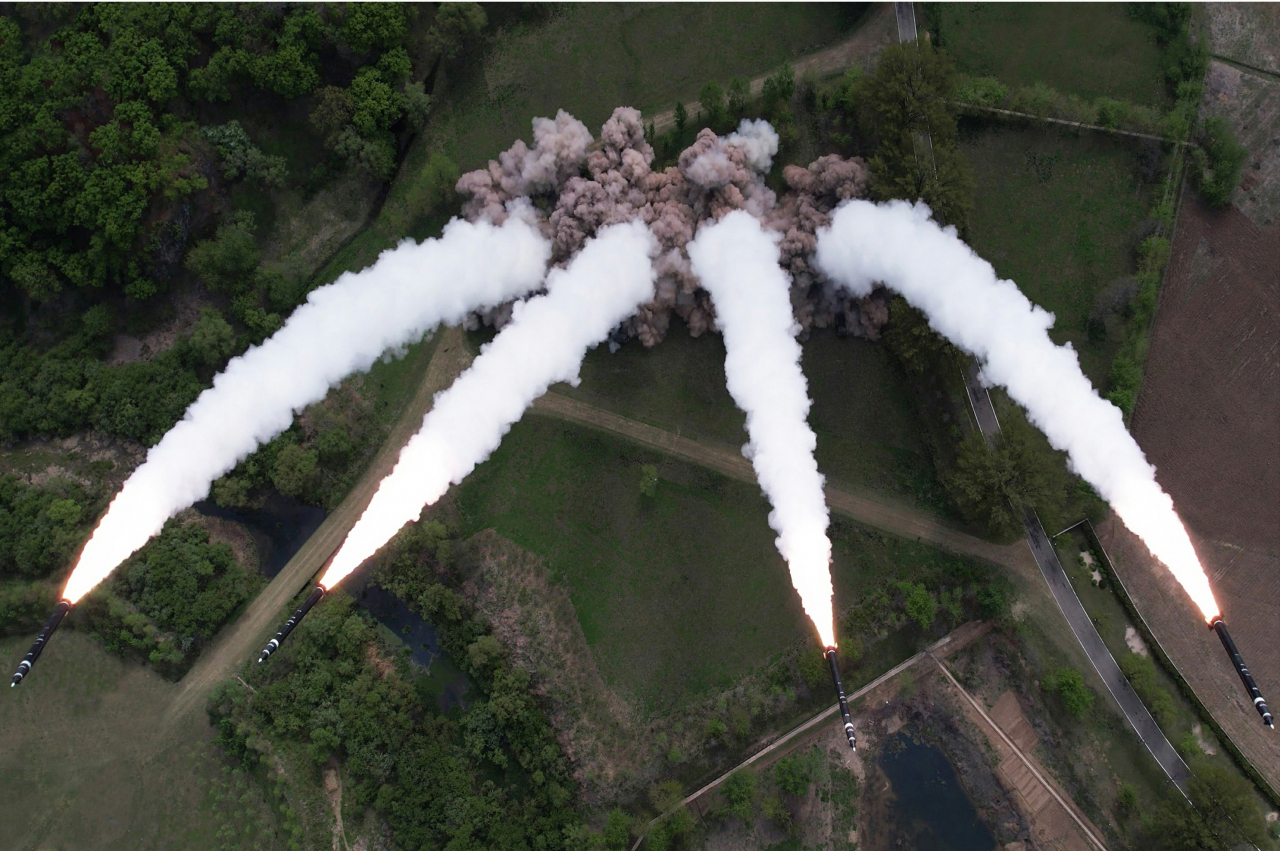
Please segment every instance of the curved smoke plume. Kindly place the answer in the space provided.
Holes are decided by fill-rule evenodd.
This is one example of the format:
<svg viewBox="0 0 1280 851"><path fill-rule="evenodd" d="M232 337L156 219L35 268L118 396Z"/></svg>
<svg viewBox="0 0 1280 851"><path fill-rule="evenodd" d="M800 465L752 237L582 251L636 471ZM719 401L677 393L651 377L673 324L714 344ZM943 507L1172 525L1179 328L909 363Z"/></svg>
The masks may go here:
<svg viewBox="0 0 1280 851"><path fill-rule="evenodd" d="M585 125L561 111L555 120L535 119L533 148L519 142L484 169L462 175L456 187L466 198L464 216L501 222L516 211L536 221L554 245L553 262L561 263L578 251L589 237L610 224L638 219L648 224L659 243L656 295L622 326L615 341L635 336L647 347L659 343L667 333L673 313L683 319L694 337L713 327L715 314L709 297L690 268L687 247L699 225L741 208L750 211L783 237L779 244L782 265L791 275L790 302L801 331L829 326L874 339L889 316L881 295L854 299L834 285L809 263L819 228L828 224L830 211L841 201L866 195L868 176L863 160L832 155L820 158L807 169L788 165L781 175L789 190L779 197L763 182L778 148L778 136L766 121L743 121L735 132L723 138L705 128L670 168L653 170L654 152L645 139L639 111L624 107L615 110L593 145ZM510 313L505 307L485 314L480 320L501 326ZM520 198L530 202L513 207Z"/></svg>
<svg viewBox="0 0 1280 851"><path fill-rule="evenodd" d="M114 499L82 553L63 593L64 598L74 603L161 529L166 520L208 494L210 484L261 444L287 429L298 410L324 397L330 387L352 372L368 369L386 350L415 340L441 322L458 323L471 311L523 296L541 285L550 255L549 243L521 219L513 218L501 226L455 221L447 225L441 238L414 245L410 240L383 254L364 272L344 274L333 283L315 290L271 339L233 359L154 448Z"/></svg>
<svg viewBox="0 0 1280 851"><path fill-rule="evenodd" d="M795 338L800 329L792 317L787 274L779 267L778 235L768 232L747 212L732 212L716 223L702 228L688 248L693 270L713 299L726 350L725 367L729 392L745 414L750 443L742 450L751 461L761 487L773 506L768 523L778 534L776 545L789 566L792 582L825 647L835 647L830 570L831 544L827 536L829 517L823 490L824 479L815 462L816 437L806 422L811 403L800 364L801 347Z"/></svg>
<svg viewBox="0 0 1280 851"><path fill-rule="evenodd" d="M608 226L586 244L564 269L554 269L547 277L547 293L515 305L510 322L450 388L438 395L420 430L403 449L394 470L380 484L374 497L343 543L319 584L329 590L392 538L404 524L417 518L423 507L438 500L452 484L459 483L497 448L501 440L526 409L554 383L575 382L586 350L599 343L639 305L652 298L655 275L651 261L656 241L640 221Z"/></svg>
<svg viewBox="0 0 1280 851"><path fill-rule="evenodd" d="M1125 427L1120 409L1099 397L1082 371L1071 345L1056 346L1048 336L1054 316L1031 303L1012 281L998 279L992 267L958 239L954 227L943 228L931 220L928 206L897 201L881 205L852 200L836 211L830 226L819 233L816 266L855 295L868 293L875 282L883 282L925 313L932 327L982 362L984 379L1004 386L1055 448L1068 452L1071 467L1107 500L1120 518L1173 573L1209 621L1219 612L1206 576L1170 497L1157 484L1154 469Z"/></svg>

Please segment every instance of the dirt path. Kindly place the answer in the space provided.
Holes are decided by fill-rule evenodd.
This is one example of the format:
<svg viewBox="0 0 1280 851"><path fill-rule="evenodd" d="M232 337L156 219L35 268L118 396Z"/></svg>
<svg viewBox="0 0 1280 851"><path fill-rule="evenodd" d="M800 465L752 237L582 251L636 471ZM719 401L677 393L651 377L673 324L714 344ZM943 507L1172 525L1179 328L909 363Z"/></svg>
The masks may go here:
<svg viewBox="0 0 1280 851"><path fill-rule="evenodd" d="M205 698L217 684L227 679L247 660L255 656L287 616L286 609L290 600L310 582L364 511L380 482L392 469L404 444L418 431L436 393L448 387L471 361L460 329L450 328L441 331L423 382L393 427L374 460L353 489L264 590L257 596L234 624L222 630L214 644L207 650L184 678L166 716L166 727L194 711L202 711Z"/></svg>
<svg viewBox="0 0 1280 851"><path fill-rule="evenodd" d="M870 493L856 493L829 486L825 490L828 506L837 513L901 537L929 543L962 555L972 556L1003 565L1027 577L1038 579L1038 571L1025 544L1005 546L990 543L951 528L926 513ZM552 392L539 399L532 408L532 412L607 431L633 442L713 470L739 481L756 482L756 477L750 463L736 449L707 442L695 441Z"/></svg>
<svg viewBox="0 0 1280 851"><path fill-rule="evenodd" d="M868 67L881 48L897 41L897 27L893 3L878 3L867 18L847 40L797 59L791 63L798 79L808 75L818 78L833 76L856 66ZM675 126L674 107L648 117L657 133L663 133ZM767 74L750 80L750 93L755 97L762 93ZM701 102L695 100L684 105L690 116L697 116L702 110Z"/></svg>

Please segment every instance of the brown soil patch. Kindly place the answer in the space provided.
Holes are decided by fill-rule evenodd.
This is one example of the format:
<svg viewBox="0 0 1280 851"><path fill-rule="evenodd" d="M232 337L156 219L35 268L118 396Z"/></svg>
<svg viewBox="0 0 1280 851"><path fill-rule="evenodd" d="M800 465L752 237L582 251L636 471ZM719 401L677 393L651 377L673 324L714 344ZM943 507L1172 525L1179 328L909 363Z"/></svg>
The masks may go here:
<svg viewBox="0 0 1280 851"><path fill-rule="evenodd" d="M1210 50L1215 53L1280 75L1280 4L1251 2L1216 2L1203 5L1208 24Z"/></svg>
<svg viewBox="0 0 1280 851"><path fill-rule="evenodd" d="M1171 259L1152 332L1145 381L1131 427L1188 527L1234 637L1265 695L1280 695L1280 582L1280 356L1280 226L1259 227L1235 206L1223 212L1208 209L1189 190L1180 211ZM1276 787L1280 787L1280 738L1266 733L1215 639L1178 584L1120 524L1111 519L1098 530L1129 591L1160 644L1201 699L1251 762Z"/></svg>

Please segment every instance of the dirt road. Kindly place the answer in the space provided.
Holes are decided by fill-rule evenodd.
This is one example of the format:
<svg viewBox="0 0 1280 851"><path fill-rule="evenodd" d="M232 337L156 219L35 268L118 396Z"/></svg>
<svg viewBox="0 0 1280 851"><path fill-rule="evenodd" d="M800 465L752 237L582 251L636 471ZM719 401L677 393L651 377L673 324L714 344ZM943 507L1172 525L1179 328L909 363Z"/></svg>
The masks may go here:
<svg viewBox="0 0 1280 851"><path fill-rule="evenodd" d="M797 59L791 63L798 79L807 75L819 78L832 76L857 66L869 67L881 49L897 40L897 27L893 3L881 3L876 5L866 19L848 39L835 45ZM675 123L674 107L647 117L659 134L673 128ZM766 74L750 80L750 93L756 97L762 93ZM689 116L697 116L702 110L702 104L697 100L684 104Z"/></svg>
<svg viewBox="0 0 1280 851"><path fill-rule="evenodd" d="M1037 569L1025 545L1003 546L987 542L951 528L929 515L916 509L889 501L879 495L826 487L828 506L837 513L904 538L924 541L956 553L979 558L1006 566L1028 577L1039 578ZM695 441L587 404L551 391L536 402L531 412L607 431L634 442L716 471L738 481L755 482L756 478L750 463L734 448L709 442Z"/></svg>
<svg viewBox="0 0 1280 851"><path fill-rule="evenodd" d="M471 361L460 329L451 328L441 331L423 382L392 429L377 455L355 487L271 582L252 602L236 622L221 631L217 639L184 678L166 716L166 726L195 711L202 711L207 694L219 683L230 677L246 660L255 657L286 617L288 604L314 577L364 511L380 482L393 468L402 447L419 429L436 393L448 387Z"/></svg>

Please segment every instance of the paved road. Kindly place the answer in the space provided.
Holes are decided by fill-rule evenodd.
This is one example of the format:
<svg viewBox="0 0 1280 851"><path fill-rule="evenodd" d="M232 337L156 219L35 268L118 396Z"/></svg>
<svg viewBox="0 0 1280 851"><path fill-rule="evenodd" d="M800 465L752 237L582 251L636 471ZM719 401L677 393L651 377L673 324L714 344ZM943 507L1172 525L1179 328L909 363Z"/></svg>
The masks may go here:
<svg viewBox="0 0 1280 851"><path fill-rule="evenodd" d="M909 2L895 2L895 9L899 41L903 43L916 40L918 35L913 3Z"/></svg>
<svg viewBox="0 0 1280 851"><path fill-rule="evenodd" d="M1101 638L1071 585L1048 536L1036 516L1029 512L1024 520L1028 545L1057 603L1078 641L1130 724L1169 778L1185 793L1189 775L1188 768L1134 691L1109 650ZM978 379L979 369L976 364L966 373L966 391L984 437L990 442L999 434L999 426L989 394Z"/></svg>

